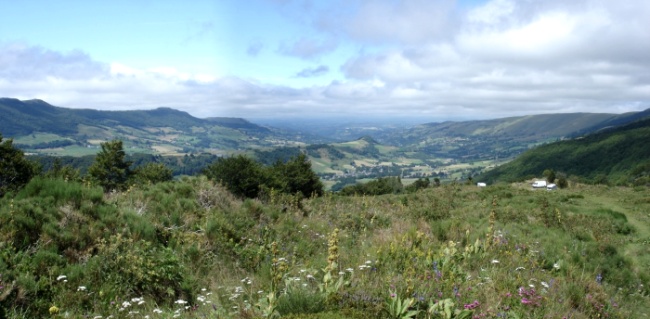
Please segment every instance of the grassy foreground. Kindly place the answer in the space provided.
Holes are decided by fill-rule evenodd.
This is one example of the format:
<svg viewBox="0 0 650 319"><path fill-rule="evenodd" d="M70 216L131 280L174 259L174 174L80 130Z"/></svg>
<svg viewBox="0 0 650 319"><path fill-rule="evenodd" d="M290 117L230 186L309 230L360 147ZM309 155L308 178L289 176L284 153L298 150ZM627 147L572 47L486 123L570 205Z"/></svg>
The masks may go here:
<svg viewBox="0 0 650 319"><path fill-rule="evenodd" d="M373 197L340 197L332 194L305 200L270 193L264 201L252 200L240 201L205 179L199 177L140 187L120 193L104 194L101 189L66 181L35 178L18 194L0 199L0 318L490 318L642 318L650 316L650 191L646 188L618 188L599 186L581 186L550 192L506 185L483 188L452 184L408 194Z"/></svg>

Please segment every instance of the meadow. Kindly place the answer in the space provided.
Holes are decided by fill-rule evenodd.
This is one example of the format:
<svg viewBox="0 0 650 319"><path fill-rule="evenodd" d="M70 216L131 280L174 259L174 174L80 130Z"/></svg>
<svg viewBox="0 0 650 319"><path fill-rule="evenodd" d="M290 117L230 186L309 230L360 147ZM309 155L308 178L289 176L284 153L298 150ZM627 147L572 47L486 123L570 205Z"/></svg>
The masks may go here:
<svg viewBox="0 0 650 319"><path fill-rule="evenodd" d="M630 188L571 184L569 188L555 191L535 190L524 184L477 186L451 183L406 194L374 196L342 196L328 192L322 197L307 198L271 192L257 199L240 200L203 177L187 177L177 181L133 187L123 192L104 193L101 188L78 182L36 177L19 192L0 199L0 317L15 318L456 318L642 318L650 316L650 190L646 187Z"/></svg>

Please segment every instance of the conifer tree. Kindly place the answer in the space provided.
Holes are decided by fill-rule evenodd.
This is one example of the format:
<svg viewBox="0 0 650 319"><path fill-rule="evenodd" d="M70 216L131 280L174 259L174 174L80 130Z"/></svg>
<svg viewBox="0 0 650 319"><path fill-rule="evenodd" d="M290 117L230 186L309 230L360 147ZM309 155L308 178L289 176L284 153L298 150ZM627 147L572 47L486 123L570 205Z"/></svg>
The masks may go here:
<svg viewBox="0 0 650 319"><path fill-rule="evenodd" d="M92 181L103 187L106 192L114 190L124 190L128 185L128 181L132 174L130 168L131 162L124 159L126 155L123 149L122 141L118 140L114 140L105 143L101 143L102 150L98 153L92 165L87 171Z"/></svg>

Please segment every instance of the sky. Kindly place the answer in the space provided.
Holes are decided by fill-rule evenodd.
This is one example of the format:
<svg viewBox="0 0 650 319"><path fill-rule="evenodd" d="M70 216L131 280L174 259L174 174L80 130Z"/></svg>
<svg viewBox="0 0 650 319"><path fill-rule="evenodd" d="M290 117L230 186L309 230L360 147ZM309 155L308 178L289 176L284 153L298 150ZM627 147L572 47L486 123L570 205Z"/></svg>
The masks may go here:
<svg viewBox="0 0 650 319"><path fill-rule="evenodd" d="M650 1L644 0L313 0L145 0L79 1L0 0L0 96L23 99L41 99L57 107L126 110L169 107L185 111L197 117L241 117L249 119L359 119L414 119L425 122L453 119L483 119L532 114L576 112L620 113L650 109Z"/></svg>

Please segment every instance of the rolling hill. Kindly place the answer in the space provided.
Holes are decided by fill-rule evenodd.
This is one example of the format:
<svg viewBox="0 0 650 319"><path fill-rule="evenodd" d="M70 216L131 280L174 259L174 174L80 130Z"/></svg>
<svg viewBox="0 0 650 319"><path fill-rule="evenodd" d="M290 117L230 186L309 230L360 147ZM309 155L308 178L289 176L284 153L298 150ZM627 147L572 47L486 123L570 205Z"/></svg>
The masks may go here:
<svg viewBox="0 0 650 319"><path fill-rule="evenodd" d="M550 169L568 176L575 176L580 179L598 183L630 183L637 184L647 182L647 177L650 172L650 149L647 144L650 139L650 119L645 119L622 126L607 129L585 136L539 146L524 153L511 162L500 166L481 175L476 178L492 183L498 181L510 182L527 179L536 176L540 176L545 169Z"/></svg>
<svg viewBox="0 0 650 319"><path fill-rule="evenodd" d="M361 179L400 175L406 180L429 176L444 179L464 179L478 174L491 167L508 162L526 151L539 145L576 137L635 121L650 116L650 110L621 114L574 113L564 114L545 114L472 121L429 123L414 126L357 124L350 126L323 123L324 130L320 136L313 135L319 130L301 131L286 125L282 129L250 123L247 119L218 117L201 119L184 112L165 107L152 110L120 111L102 111L86 109L70 109L53 106L41 100L22 101L9 98L0 98L0 133L7 138L13 138L16 145L30 154L62 156L94 155L103 141L118 139L123 140L127 152L131 154L176 155L207 153L218 155L247 152L263 161L272 162L298 152L306 152L314 163L313 167L328 185L351 183Z"/></svg>
<svg viewBox="0 0 650 319"><path fill-rule="evenodd" d="M305 143L320 142L324 139L273 128L261 126L239 118L196 118L185 112L163 107L152 110L114 111L103 111L87 109L70 109L53 106L41 100L30 100L24 101L8 98L0 98L0 133L7 138L14 138L16 144L26 151L32 153L55 155L85 155L94 153L101 142L115 138L123 140L130 152L135 152L167 155L205 152L217 154L236 150L284 145L300 145Z"/></svg>

